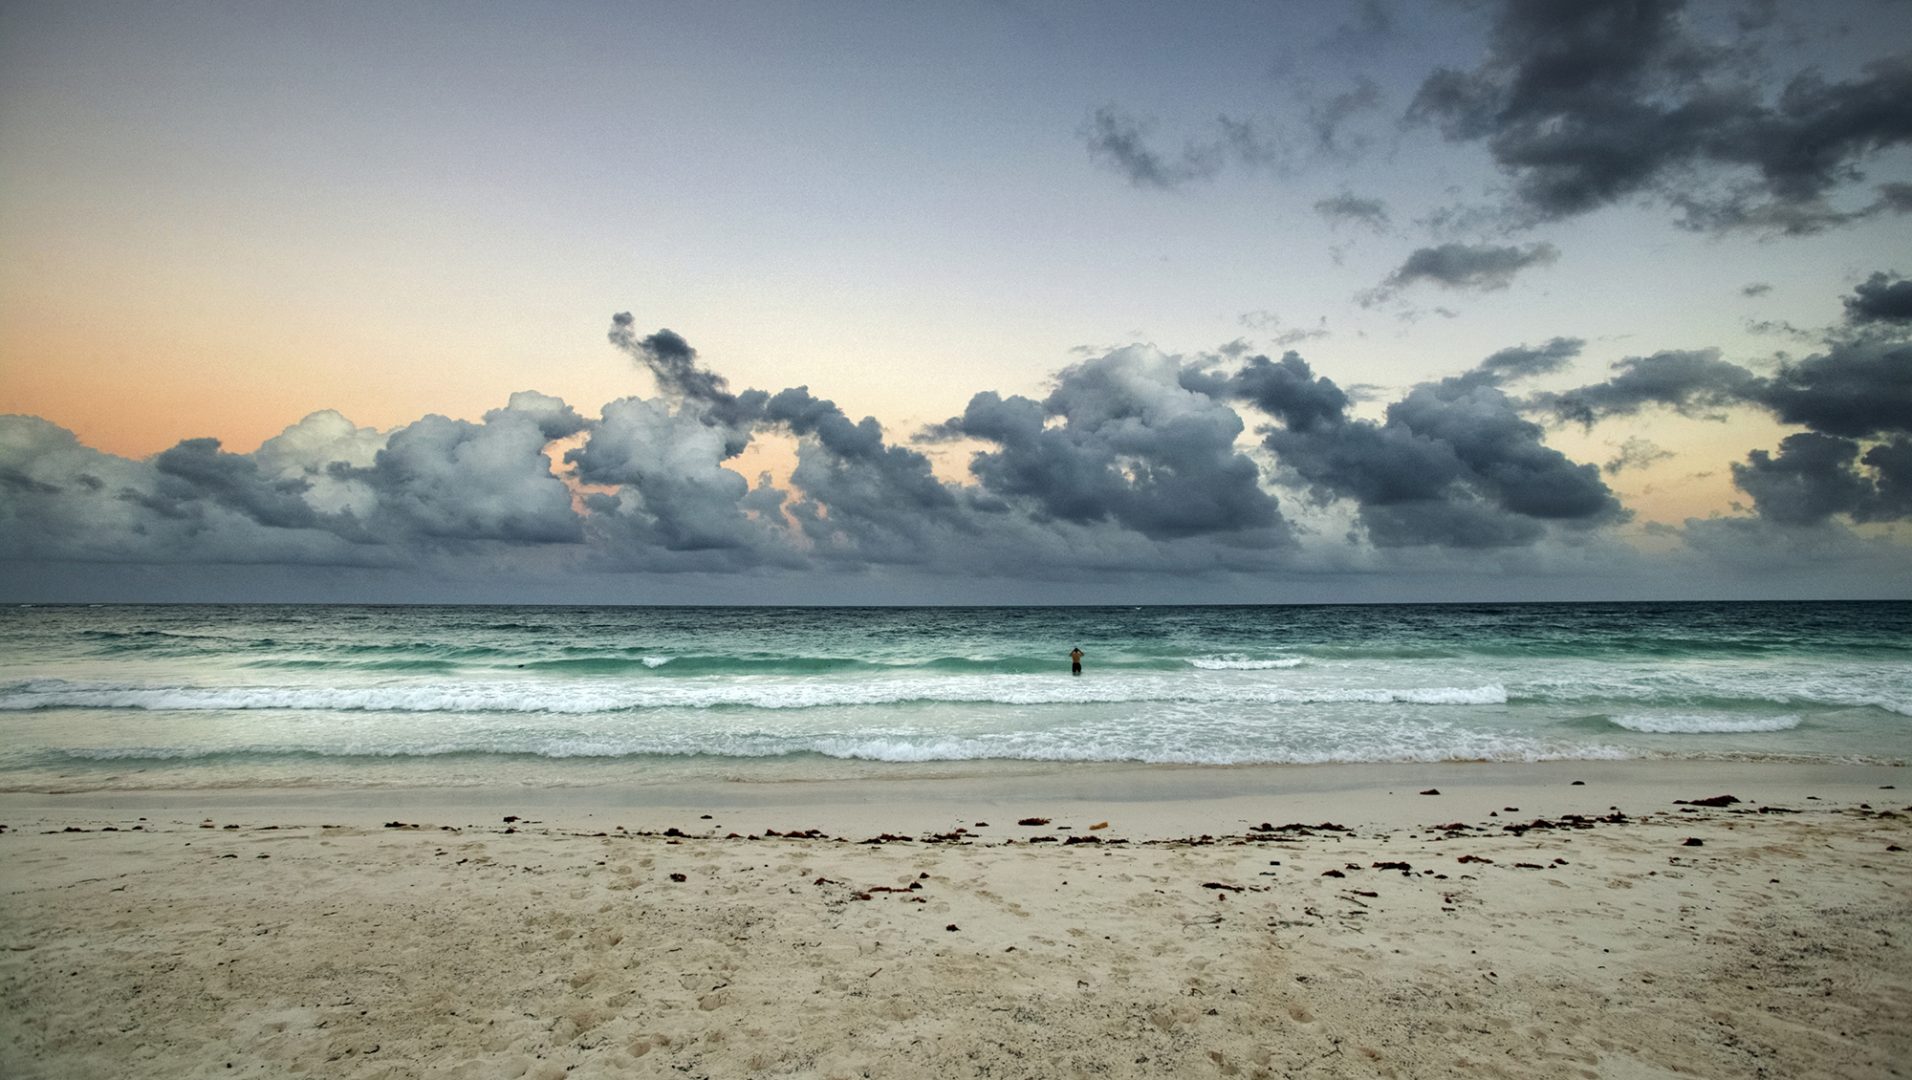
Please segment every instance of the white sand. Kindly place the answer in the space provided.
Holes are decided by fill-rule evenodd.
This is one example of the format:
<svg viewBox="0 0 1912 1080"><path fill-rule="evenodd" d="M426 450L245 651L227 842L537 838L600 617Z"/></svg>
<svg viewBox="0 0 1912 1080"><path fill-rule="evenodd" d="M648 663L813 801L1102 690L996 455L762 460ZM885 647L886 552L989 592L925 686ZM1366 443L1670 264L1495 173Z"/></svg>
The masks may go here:
<svg viewBox="0 0 1912 1080"><path fill-rule="evenodd" d="M1912 1066L1912 852L1912 785L1902 768L1578 762L1572 765L1210 770L1082 770L995 780L554 791L169 792L0 797L0 1074L19 1077L800 1076L1897 1076ZM1618 808L1628 821L1510 833L1502 826ZM1344 824L1353 832L1257 833L1259 823ZM1725 794L1743 804L1684 813L1672 800ZM835 839L723 839L814 828ZM960 844L922 840L966 828ZM911 842L859 843L888 831Z"/></svg>

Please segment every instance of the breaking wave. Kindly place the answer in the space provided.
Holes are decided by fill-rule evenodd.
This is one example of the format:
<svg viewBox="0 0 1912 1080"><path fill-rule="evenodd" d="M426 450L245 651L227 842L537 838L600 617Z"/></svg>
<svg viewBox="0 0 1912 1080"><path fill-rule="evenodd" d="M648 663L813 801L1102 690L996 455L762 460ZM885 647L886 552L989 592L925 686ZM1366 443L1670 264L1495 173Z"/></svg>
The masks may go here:
<svg viewBox="0 0 1912 1080"><path fill-rule="evenodd" d="M946 702L972 704L1032 705L1170 702L1281 705L1336 704L1493 705L1507 703L1506 689L1498 684L1469 687L1294 687L1259 684L1207 685L1186 680L1155 678L1096 681L1017 676L995 678L952 676L913 680L797 680L662 682L423 681L356 687L302 686L175 687L74 683L57 679L37 680L0 687L0 712L64 708L166 711L306 710L310 711L582 714L663 708L700 709L735 707L772 710Z"/></svg>
<svg viewBox="0 0 1912 1080"><path fill-rule="evenodd" d="M1796 715L1754 716L1718 714L1637 714L1611 717L1608 721L1618 727L1642 733L1713 734L1776 732L1791 730L1800 726L1802 718Z"/></svg>
<svg viewBox="0 0 1912 1080"><path fill-rule="evenodd" d="M1294 668L1301 666L1306 662L1303 658L1295 657L1264 659L1253 659L1235 655L1190 658L1187 662L1195 668L1205 670L1268 670Z"/></svg>

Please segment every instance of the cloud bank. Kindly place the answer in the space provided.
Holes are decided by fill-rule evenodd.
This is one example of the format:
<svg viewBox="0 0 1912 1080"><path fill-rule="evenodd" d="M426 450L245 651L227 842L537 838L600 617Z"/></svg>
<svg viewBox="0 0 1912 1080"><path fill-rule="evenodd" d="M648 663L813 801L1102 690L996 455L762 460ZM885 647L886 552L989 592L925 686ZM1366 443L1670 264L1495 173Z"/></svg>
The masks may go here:
<svg viewBox="0 0 1912 1080"><path fill-rule="evenodd" d="M960 414L899 441L872 418L855 419L805 386L734 391L683 337L665 328L641 335L631 314L615 315L607 339L657 385L656 396L618 398L588 417L558 398L526 390L475 422L430 415L385 432L359 427L332 410L313 413L250 453L231 453L212 438L189 439L141 461L103 453L40 417L0 416L0 563L13 575L56 564L277 567L417 571L452 565L607 575L918 572L953 579L1101 580L1122 575L1387 572L1527 553L1534 566L1587 546L1623 551L1613 532L1632 518L1605 478L1664 458L1655 445L1632 437L1604 468L1548 445L1548 423L1591 426L1658 407L1695 416L1752 407L1804 429L1729 466L1760 526L1828 531L1912 516L1912 340L1890 316L1893 280L1873 278L1859 288L1825 350L1760 373L1701 350L1624 358L1607 379L1566 390L1520 393L1520 384L1564 372L1585 348L1571 337L1500 349L1461 373L1411 386L1375 413L1293 350L1275 358L1236 348L1189 358L1131 345L1064 367L1043 398L978 391ZM760 439L795 442L788 476L746 478L730 464ZM943 445L970 451L960 477L940 476L928 450Z"/></svg>

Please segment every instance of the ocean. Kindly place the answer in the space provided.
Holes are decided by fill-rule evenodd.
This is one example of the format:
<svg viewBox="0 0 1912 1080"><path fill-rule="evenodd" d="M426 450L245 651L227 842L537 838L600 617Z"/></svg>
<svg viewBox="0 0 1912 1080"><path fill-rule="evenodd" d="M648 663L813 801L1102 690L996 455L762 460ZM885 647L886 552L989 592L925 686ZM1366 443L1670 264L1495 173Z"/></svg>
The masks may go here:
<svg viewBox="0 0 1912 1080"><path fill-rule="evenodd" d="M1074 768L1097 762L1219 767L1261 763L1516 761L1669 758L1912 761L1912 602L1822 602L1233 607L757 608L318 606L18 606L0 613L0 791L54 791L302 785L641 784L693 779L756 781L943 775ZM1068 670L1073 646L1086 653L1081 677Z"/></svg>

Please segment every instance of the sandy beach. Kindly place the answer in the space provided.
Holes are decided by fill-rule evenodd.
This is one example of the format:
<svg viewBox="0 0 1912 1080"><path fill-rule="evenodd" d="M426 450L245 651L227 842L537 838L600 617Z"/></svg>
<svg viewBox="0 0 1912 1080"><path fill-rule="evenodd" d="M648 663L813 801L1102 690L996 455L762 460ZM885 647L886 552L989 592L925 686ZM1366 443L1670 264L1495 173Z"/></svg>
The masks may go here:
<svg viewBox="0 0 1912 1080"><path fill-rule="evenodd" d="M1577 761L1571 764L1065 770L1035 775L841 783L672 785L653 788L218 791L0 795L0 1072L19 1077L989 1076L1900 1076L1912 1063L1912 784L1893 766Z"/></svg>

